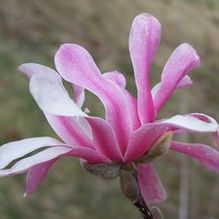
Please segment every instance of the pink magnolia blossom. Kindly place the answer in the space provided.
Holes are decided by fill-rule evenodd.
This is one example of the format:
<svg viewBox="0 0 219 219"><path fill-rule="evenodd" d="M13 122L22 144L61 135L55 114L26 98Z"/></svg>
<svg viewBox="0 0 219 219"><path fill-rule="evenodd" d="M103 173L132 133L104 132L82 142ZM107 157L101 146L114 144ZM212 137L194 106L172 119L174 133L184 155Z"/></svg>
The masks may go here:
<svg viewBox="0 0 219 219"><path fill-rule="evenodd" d="M21 140L5 144L0 147L0 176L16 175L27 171L26 188L26 194L33 193L45 177L51 166L61 157L70 156L81 158L82 162L90 164L127 164L134 163L150 153L151 149L157 141L167 134L172 133L173 137L182 133L206 133L217 134L218 124L214 119L206 115L198 113L183 115L178 115L160 120L156 120L159 111L176 89L183 88L193 84L188 73L197 68L200 63L199 57L194 49L187 43L180 44L170 56L161 75L161 81L151 89L149 78L150 67L160 42L161 26L156 18L148 14L140 14L134 19L129 36L129 49L134 72L137 89L137 99L126 90L126 80L123 74L116 71L109 72L102 74L89 53L81 46L74 44L62 44L55 56L55 64L57 71L42 65L30 63L21 65L18 69L30 78L30 91L51 126L62 141L49 137L38 137ZM137 176L141 193L145 201L152 204L162 202L166 197L166 193L152 162L137 164ZM183 143L172 140L171 144L169 149L186 154L194 158L211 170L219 172L219 152L212 147L202 144ZM88 115L82 111L85 95L85 89L96 95L102 102L105 108L105 119ZM62 83L62 78L71 83L75 91L73 100L68 94ZM8 168L8 164L20 158L21 159ZM37 151L41 152L32 153L28 158L24 155Z"/></svg>

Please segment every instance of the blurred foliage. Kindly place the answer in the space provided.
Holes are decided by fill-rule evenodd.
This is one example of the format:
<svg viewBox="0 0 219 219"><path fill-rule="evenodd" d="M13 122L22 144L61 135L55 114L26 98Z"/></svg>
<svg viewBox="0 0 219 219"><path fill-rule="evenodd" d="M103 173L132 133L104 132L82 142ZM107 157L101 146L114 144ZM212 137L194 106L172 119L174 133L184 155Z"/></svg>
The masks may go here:
<svg viewBox="0 0 219 219"><path fill-rule="evenodd" d="M219 94L217 90L219 83L219 45L217 41L219 37L219 0L113 0L109 1L97 0L47 0L0 0L0 41L0 98L1 102L0 113L0 143L26 137L51 135L55 136L28 92L28 83L25 77L17 73L16 67L25 62L33 62L45 64L54 67L53 56L60 44L64 42L72 42L83 45L90 51L103 72L114 70L118 70L124 73L128 79L128 88L135 94L135 88L127 44L129 31L133 17L142 12L152 13L161 21L163 29L161 45L153 65L151 75L151 80L153 84L158 81L164 64L173 49L184 41L191 43L198 51L202 59L202 66L192 74L194 85L186 91L186 95L182 97L182 92L178 91L162 112L161 117L170 116L181 112L180 106L185 102L189 107L189 112L205 112L219 119ZM50 173L46 181L32 197L24 199L22 195L24 188L24 176L0 179L0 219L24 219L31 218L54 219L58 218L73 219L90 218L88 219L139 218L138 212L121 194L118 181L104 182L84 172L76 159L62 159ZM207 171L198 164L189 160L190 174L189 178L190 188L189 219L208 219L219 218L219 192L218 188L219 178L216 174ZM179 200L179 171L180 161L179 156L172 152L157 162L157 166L163 182L168 192L168 200L160 206L167 219L177 219ZM94 96L88 95L87 105L94 114L102 114L102 104L93 104ZM195 136L191 140L197 141L201 137ZM204 135L203 140L210 144L209 140Z"/></svg>

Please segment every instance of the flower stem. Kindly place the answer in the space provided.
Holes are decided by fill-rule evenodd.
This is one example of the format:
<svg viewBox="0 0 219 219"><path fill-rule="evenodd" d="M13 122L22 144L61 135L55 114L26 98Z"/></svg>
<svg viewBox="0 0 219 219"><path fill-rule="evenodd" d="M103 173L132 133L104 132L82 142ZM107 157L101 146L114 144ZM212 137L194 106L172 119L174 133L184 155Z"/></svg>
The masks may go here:
<svg viewBox="0 0 219 219"><path fill-rule="evenodd" d="M129 171L131 170L126 170L122 169L121 171L120 178L121 188L124 195L130 200L131 200L133 204L137 207L143 218L144 219L153 219L153 216L142 196L141 193L138 183L137 175L137 171L135 170Z"/></svg>
<svg viewBox="0 0 219 219"><path fill-rule="evenodd" d="M143 199L141 195L138 200L134 202L134 204L138 209L139 211L142 215L143 219L153 219L153 216L147 205Z"/></svg>

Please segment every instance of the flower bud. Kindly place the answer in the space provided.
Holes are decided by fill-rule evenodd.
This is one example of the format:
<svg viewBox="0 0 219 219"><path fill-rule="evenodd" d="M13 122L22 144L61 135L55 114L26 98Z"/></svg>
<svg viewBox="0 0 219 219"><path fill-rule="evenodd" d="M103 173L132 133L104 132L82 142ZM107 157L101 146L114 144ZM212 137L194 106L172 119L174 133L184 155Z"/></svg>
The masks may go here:
<svg viewBox="0 0 219 219"><path fill-rule="evenodd" d="M123 169L121 171L120 178L120 182L122 191L125 196L133 202L134 202L139 199L140 193L139 188L136 180L134 176L132 171L128 171Z"/></svg>

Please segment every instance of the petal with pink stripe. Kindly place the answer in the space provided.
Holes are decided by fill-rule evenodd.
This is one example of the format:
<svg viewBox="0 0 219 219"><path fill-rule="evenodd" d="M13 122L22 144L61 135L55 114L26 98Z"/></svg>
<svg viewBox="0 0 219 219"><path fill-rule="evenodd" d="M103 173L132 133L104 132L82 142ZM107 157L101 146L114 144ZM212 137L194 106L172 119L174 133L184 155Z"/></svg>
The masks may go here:
<svg viewBox="0 0 219 219"><path fill-rule="evenodd" d="M149 14L139 14L134 20L131 29L129 39L129 48L132 64L134 69L135 79L137 87L138 99L138 112L140 120L142 124L149 122L151 122L155 119L156 113L154 109L149 78L150 69L152 61L156 53L157 49L159 45L161 32L161 26L159 22L156 18Z"/></svg>
<svg viewBox="0 0 219 219"><path fill-rule="evenodd" d="M157 111L158 112L159 112L161 108L170 97L174 91L181 80L190 72L196 68L200 65L200 61L196 51L189 44L185 43L183 43L175 49L175 50L171 55L164 67L162 74L160 87L156 94L154 98L154 105Z"/></svg>
<svg viewBox="0 0 219 219"><path fill-rule="evenodd" d="M186 143L178 142L174 141L173 143L172 141L171 149L178 152L183 153L197 160L209 169L213 171L219 172L219 153L216 149L204 144L194 143Z"/></svg>

